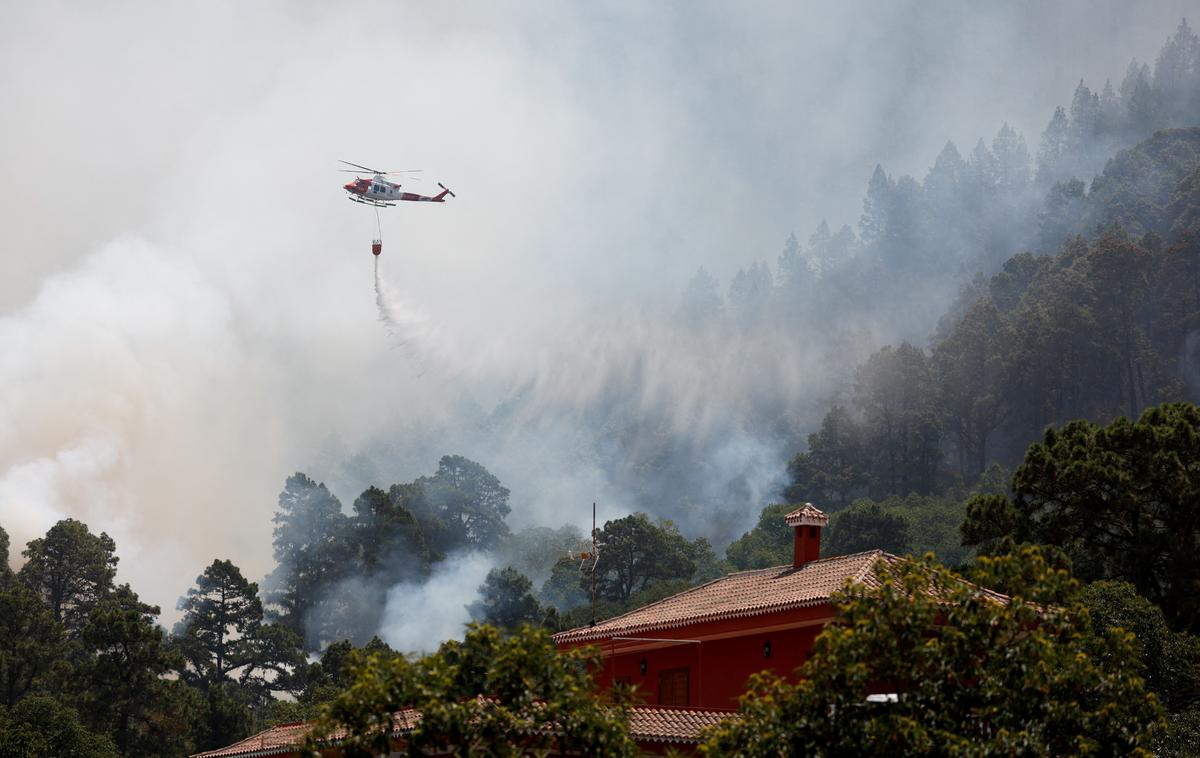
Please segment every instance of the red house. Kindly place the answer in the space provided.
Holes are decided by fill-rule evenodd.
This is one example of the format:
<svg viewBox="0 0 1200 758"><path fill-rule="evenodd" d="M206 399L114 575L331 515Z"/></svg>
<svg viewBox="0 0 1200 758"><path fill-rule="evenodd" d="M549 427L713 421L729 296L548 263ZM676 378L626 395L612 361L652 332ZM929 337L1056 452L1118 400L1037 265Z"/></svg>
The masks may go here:
<svg viewBox="0 0 1200 758"><path fill-rule="evenodd" d="M829 522L826 515L809 503L787 514L785 520L794 530L794 558L791 565L735 573L608 620L555 634L554 639L561 649L593 644L601 649L604 665L599 675L602 688L618 681L635 686L647 705L701 708L735 708L750 675L768 669L788 677L806 660L816 636L836 614L829 598L849 580L870 585L877 581L873 568L878 560L897 561L898 557L879 550L820 559L820 530Z"/></svg>

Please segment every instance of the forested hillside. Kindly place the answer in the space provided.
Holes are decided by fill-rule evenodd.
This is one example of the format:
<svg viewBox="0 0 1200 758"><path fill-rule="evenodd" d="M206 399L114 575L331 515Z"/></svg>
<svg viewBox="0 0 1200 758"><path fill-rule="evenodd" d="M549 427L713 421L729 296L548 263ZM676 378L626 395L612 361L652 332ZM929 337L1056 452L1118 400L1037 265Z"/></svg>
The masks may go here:
<svg viewBox="0 0 1200 758"><path fill-rule="evenodd" d="M884 497L942 492L959 480L973 481L993 462L1010 468L1047 425L1078 418L1107 421L1121 414L1133 419L1148 405L1194 397L1193 350L1200 307L1200 232L1196 176L1200 161L1200 129L1166 130L1114 158L1071 214L1071 229L1094 229L1094 236L1071 235L1055 252L1039 256L1026 252L1010 257L995 275L977 278L965 289L928 350L905 343L880 349L858 368L846 405L833 406L803 453L792 460L790 494L841 506L858 496Z"/></svg>
<svg viewBox="0 0 1200 758"><path fill-rule="evenodd" d="M934 382L944 398L923 391L910 412L954 415L907 431L908 461L892 464L897 483L868 488L873 495L940 491L956 473L969 478L994 461L1010 467L1046 422L1112 409L1112 403L1060 387L1022 386L1020 393L1056 393L1016 412L1008 399L981 397L968 409L964 393L975 393L968 366L949 367L956 352L984 351L1010 368L988 367L987 378L1017 390L1013 350L1030 351L1029 361L1058 349L1050 341L1078 331L1078 351L1110 349L1087 344L1110 327L1104 305L1080 303L1088 313L1060 314L1047 288L1068 286L1065 274L1038 273L1035 298L1019 303L1040 267L1054 264L1087 278L1097 300L1105 298L1102 271L1102 237L1120 237L1153 252L1155 270L1144 275L1172 277L1160 256L1186 255L1187 229L1194 224L1195 138L1188 130L1200 123L1196 35L1184 21L1150 64L1134 61L1114 82L1080 83L1037 135L1022 135L1007 124L969 147L947 142L923 176L896 175L880 164L866 182L861 212L853 225L822 222L808 234L791 234L781 250L735 272L726 282L702 267L685 284L669 326L650 320L616 324L605 341L584 344L596 373L560 377L561 384L588 391L568 393L552 380L516 392L480 423L484 433L547 435L556 414L574 421L567 439L573 457L594 462L633 505L725 541L746 523L740 505L772 495L761 486L807 443L832 407L847 409L854 423L866 423L863 395L893 386L886 372L909 372L908 383ZM1187 396L1164 388L1171 378L1140 357L1136 405ZM990 324L984 291L1004 318L998 330L1016 329L1023 343L995 352L978 340L1009 339L999 333L969 334ZM1153 346L1161 363L1182 354L1165 344L1174 337L1156 330ZM1072 357L1075 375L1087 375L1100 352ZM1090 249L1085 262L1064 251L1080 237ZM1174 326L1155 321L1155 330L1183 328L1183 317L1165 316ZM1176 307L1165 294L1159 301L1163 308ZM1126 392L1088 388L1084 394ZM1129 414L1128 396L1118 407Z"/></svg>

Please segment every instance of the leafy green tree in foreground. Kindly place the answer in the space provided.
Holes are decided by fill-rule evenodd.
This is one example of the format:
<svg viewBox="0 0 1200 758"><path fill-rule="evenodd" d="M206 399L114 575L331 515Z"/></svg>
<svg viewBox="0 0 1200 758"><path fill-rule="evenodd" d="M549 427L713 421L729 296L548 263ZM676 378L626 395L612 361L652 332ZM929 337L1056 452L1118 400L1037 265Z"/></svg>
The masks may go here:
<svg viewBox="0 0 1200 758"><path fill-rule="evenodd" d="M0 758L28 758L32 756L54 756L64 758L118 758L120 753L106 736L89 732L80 721L76 712L50 697L40 695L26 698L11 708L0 707Z"/></svg>
<svg viewBox="0 0 1200 758"><path fill-rule="evenodd" d="M1169 623L1178 629L1200 630L1200 479L1200 408L1185 402L1148 408L1136 423L1120 418L1106 427L1082 420L1046 430L1044 442L1032 445L1012 478L1013 499L1000 495L972 497L962 529L964 545L977 545L986 552L1002 552L1022 543L1053 545L1064 551L1077 575L1087 581L1111 579L1131 582L1140 594L1161 607Z"/></svg>
<svg viewBox="0 0 1200 758"><path fill-rule="evenodd" d="M1161 609L1136 593L1133 586L1125 582L1099 581L1084 587L1081 600L1088 607L1096 630L1103 630L1118 627L1133 633L1140 660L1140 672L1148 689L1155 693L1168 711L1168 728L1155 744L1155 754L1161 756L1178 756L1195 755L1200 749L1200 638L1170 630Z"/></svg>
<svg viewBox="0 0 1200 758"><path fill-rule="evenodd" d="M1120 628L1133 633L1143 667L1142 672L1147 688L1156 693L1168 711L1175 711L1200 704L1200 638L1172 631L1168 627L1161 609L1137 593L1132 585L1123 582L1099 581L1084 587L1081 598L1089 610L1096 629Z"/></svg>
<svg viewBox="0 0 1200 758"><path fill-rule="evenodd" d="M702 753L709 756L886 755L1005 756L1016 755L1149 755L1150 740L1164 724L1161 705L1140 678L1133 635L1117 628L1098 635L1079 596L1079 586L1065 571L1052 569L1034 547L1014 555L981 559L976 580L985 585L1008 585L1016 576L1028 580L1023 591L1006 602L953 574L932 560L879 562L880 586L848 585L836 599L840 617L820 635L796 685L772 674L757 675L742 703L743 719L716 727ZM879 691L899 693L896 702L869 703L866 695Z"/></svg>
<svg viewBox="0 0 1200 758"><path fill-rule="evenodd" d="M331 703L306 745L306 755L317 756L321 737L343 728L349 735L340 745L340 754L356 758L385 754L394 749L390 735L393 712L414 707L423 715L415 730L405 738L410 755L451 748L456 756L511 756L543 753L618 756L635 756L638 750L629 733L623 704L603 702L589 669L600 664L595 650L557 651L547 632L527 626L505 639L492 627L471 625L463 641L445 642L438 652L414 662L400 656L369 655L353 669L353 685Z"/></svg>

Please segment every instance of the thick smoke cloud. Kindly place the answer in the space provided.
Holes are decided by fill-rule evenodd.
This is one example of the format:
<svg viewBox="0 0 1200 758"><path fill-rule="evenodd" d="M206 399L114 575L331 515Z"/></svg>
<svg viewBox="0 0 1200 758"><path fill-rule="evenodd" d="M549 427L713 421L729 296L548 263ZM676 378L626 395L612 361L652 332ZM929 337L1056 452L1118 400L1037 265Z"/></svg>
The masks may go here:
<svg viewBox="0 0 1200 758"><path fill-rule="evenodd" d="M330 483L346 503L366 484L412 480L450 451L478 459L513 490L514 523L557 523L595 499L604 518L662 501L663 513L728 534L745 525L774 493L789 438L800 438L852 361L879 340L873 324L846 324L857 341L833 356L821 339L762 331L729 349L718 332L678 333L671 321L685 282L703 264L723 283L755 259L773 260L789 232L856 221L866 180L878 160L892 172L921 174L948 137L964 150L1007 120L1035 143L1054 105L1066 101L1079 76L1119 78L1131 56L1151 56L1187 9L1184 3L1080 2L969 7L960 3L738 7L720 3L504 4L330 7L325 4L7 4L0 12L0 88L9 117L0 126L0 198L6 209L0 272L0 519L17 549L62 516L76 516L117 539L121 579L168 609L213 557L230 557L252 577L270 570L270 517L280 484L297 467ZM340 199L336 158L426 170L422 191L441 178L458 193L457 202L388 211L378 286L370 269L374 214ZM693 438L694 466L677 472L694 507L644 484L614 446L651 453L662 435ZM607 428L605 420L642 416L640 425ZM763 429L745 420L778 417L778 428Z"/></svg>
<svg viewBox="0 0 1200 758"><path fill-rule="evenodd" d="M381 632L382 638L395 649L407 651L433 652L441 640L457 638L471 617L466 607L478 600L480 587L492 566L488 556L480 553L471 553L463 555L455 555L440 563L424 583L401 583L388 591Z"/></svg>

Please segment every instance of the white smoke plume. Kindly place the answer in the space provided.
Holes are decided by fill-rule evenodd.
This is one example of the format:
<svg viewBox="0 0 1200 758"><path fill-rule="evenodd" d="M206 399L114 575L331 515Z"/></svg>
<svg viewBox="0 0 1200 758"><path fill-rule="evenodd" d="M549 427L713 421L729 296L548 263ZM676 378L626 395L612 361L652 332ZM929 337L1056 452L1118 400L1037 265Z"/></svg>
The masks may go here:
<svg viewBox="0 0 1200 758"><path fill-rule="evenodd" d="M241 519L236 503L224 496L228 482L253 480L265 454L276 446L248 411L258 404L257 388L246 385L232 368L246 359L232 323L229 303L181 252L127 237L102 248L72 269L48 278L37 298L23 309L0 319L0 461L0 521L19 545L45 531L56 520L68 515L115 535L125 564L162 564L155 572L136 572L144 593L161 600L202 567L178 568L176 546L190 541L223 542L231 553L251 547L227 528Z"/></svg>
<svg viewBox="0 0 1200 758"><path fill-rule="evenodd" d="M388 590L381 635L382 639L395 649L407 652L432 652L442 640L460 637L464 626L471 618L466 606L478 600L480 587L492 566L492 557L482 553L459 553L451 556L436 565L430 577L423 583L402 583Z"/></svg>
<svg viewBox="0 0 1200 758"><path fill-rule="evenodd" d="M419 375L423 374L432 362L436 362L445 350L444 336L439 335L428 314L418 308L414 302L403 297L380 275L379 257L375 258L375 292L379 318L395 345L414 361L414 372Z"/></svg>

